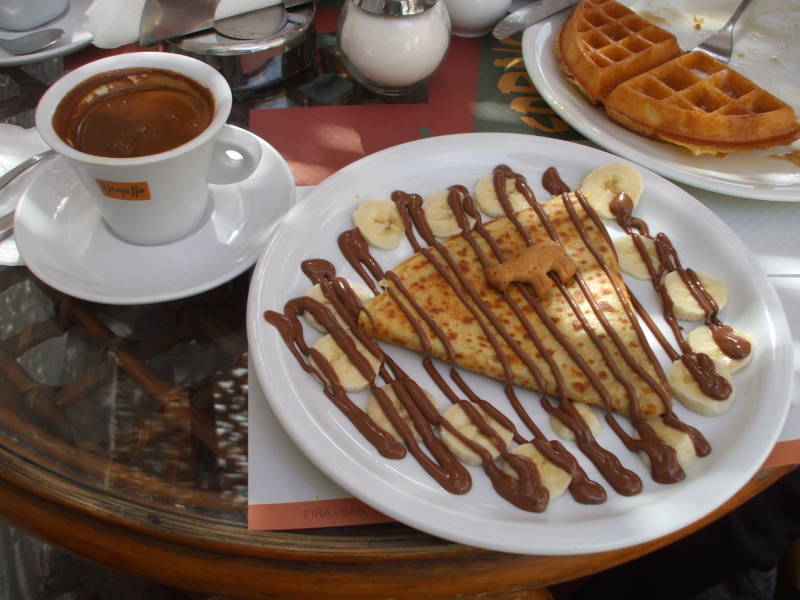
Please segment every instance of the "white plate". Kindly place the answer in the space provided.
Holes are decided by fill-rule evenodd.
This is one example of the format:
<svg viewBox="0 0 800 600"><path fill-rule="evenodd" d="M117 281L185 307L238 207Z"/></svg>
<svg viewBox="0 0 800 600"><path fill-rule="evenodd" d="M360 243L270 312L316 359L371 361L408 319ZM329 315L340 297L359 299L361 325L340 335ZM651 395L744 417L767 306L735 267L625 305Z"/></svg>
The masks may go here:
<svg viewBox="0 0 800 600"><path fill-rule="evenodd" d="M78 298L109 304L139 304L165 301L197 294L226 282L254 264L276 222L295 202L295 183L287 164L274 148L255 136L262 148L262 158L254 172L245 180L230 186L210 185L213 201L210 213L195 231L173 243L151 246L135 245L121 240L106 227L93 200L64 159L57 156L44 166L21 196L15 219L15 237L25 263L35 275L54 288Z"/></svg>
<svg viewBox="0 0 800 600"><path fill-rule="evenodd" d="M395 461L381 458L323 394L318 384L301 369L274 328L263 319L264 309L281 310L287 300L303 294L310 284L299 268L303 259L328 258L342 276L360 282L337 248L337 234L351 227L351 210L365 199L389 196L396 188L425 195L456 183L472 186L498 164L505 163L525 175L538 197L547 198L539 182L545 167L556 166L567 184L574 187L589 170L620 158L579 144L520 134L477 133L428 138L387 149L353 163L322 182L286 215L274 232L256 266L250 292L247 321L250 352L254 369L274 411L294 441L327 476L378 510L416 528L450 540L501 551L541 554L587 553L631 545L665 535L706 515L738 491L761 465L780 432L789 405L792 367L790 339L783 310L776 294L742 243L720 220L687 193L653 173L642 169L646 190L636 211L656 231L668 232L686 265L716 276L733 292L722 316L725 321L752 334L758 344L752 363L735 375L738 399L728 413L718 419L701 418L677 405L675 410L684 420L702 429L714 451L691 466L685 481L674 485L655 484L637 457L625 450L607 426L598 439L643 478L644 492L634 497L617 496L577 449L575 455L593 479L602 482L609 495L605 505L581 506L566 494L541 514L526 513L503 500L491 487L481 468L471 467L473 489L460 497L443 491L410 457ZM386 344L384 349L444 405L446 401L421 367L421 356ZM464 377L480 396L491 400L514 420L499 382L465 371ZM551 431L534 392L519 389L519 396L544 431ZM380 264L389 269L412 252L406 241L396 251L374 253ZM657 304L649 284L636 286L637 294L652 314ZM366 393L350 395L364 407ZM307 328L309 344L320 335Z"/></svg>
<svg viewBox="0 0 800 600"><path fill-rule="evenodd" d="M748 198L781 201L800 201L800 169L792 162L769 157L800 149L800 142L766 150L733 153L721 158L708 155L695 157L688 150L668 143L655 141L631 132L612 122L600 107L592 107L561 71L555 51L557 34L571 11L567 10L526 29L522 39L522 53L526 68L537 90L558 115L588 139L608 150L655 171L670 179L711 191ZM800 24L800 12L795 7L786 12L780 11L786 0L771 0L767 9L755 5L742 16L743 24L737 27L737 42L732 66L784 100L795 105L795 110L800 114L800 71L796 58L800 45L797 29ZM657 24L675 33L683 48L692 48L698 40L698 32L691 28L693 13L687 10ZM773 23L778 17L783 17L767 36L759 28L760 23ZM637 5L650 4L641 0L637 3L625 2L646 15L652 13ZM714 28L715 22L708 18L704 21L705 35ZM731 14L732 6L728 13L717 9L719 15ZM682 25L687 29L676 29Z"/></svg>
<svg viewBox="0 0 800 600"><path fill-rule="evenodd" d="M55 44L39 52L26 55L14 55L0 48L0 66L15 66L41 62L51 58L65 55L87 46L92 42L92 34L84 28L86 18L84 14L92 0L70 0L69 6L65 13L56 19L47 23L40 27L24 32L9 31L0 29L0 34L7 38L17 37L26 33L43 29L58 28L64 30L64 36Z"/></svg>

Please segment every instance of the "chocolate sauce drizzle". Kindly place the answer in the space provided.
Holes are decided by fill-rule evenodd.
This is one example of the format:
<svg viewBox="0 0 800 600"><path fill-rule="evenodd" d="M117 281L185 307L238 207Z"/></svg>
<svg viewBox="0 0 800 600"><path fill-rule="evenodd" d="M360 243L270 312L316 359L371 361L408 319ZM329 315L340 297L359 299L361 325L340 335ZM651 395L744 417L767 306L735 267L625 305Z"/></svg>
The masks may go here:
<svg viewBox="0 0 800 600"><path fill-rule="evenodd" d="M466 469L434 434L429 423L440 425L441 417L417 384L405 374L393 360L352 321L353 328L348 332L327 307L307 296L290 300L285 306L283 314L269 310L264 313L265 319L276 328L302 368L316 377L322 384L324 392L383 457L395 459L405 457L407 448L426 471L447 491L457 494L467 493L471 486L471 477ZM381 428L346 395L332 366L320 353L305 344L299 315L308 311L329 333L358 370L370 383L370 389L392 424L402 438L403 444ZM423 451L387 395L375 382L375 374L369 362L356 345L353 336L364 345L366 350L382 361L378 374L383 381L390 385L412 420L423 441L435 460ZM303 270L312 281L321 284L323 290L346 288L355 297L346 280L336 277L333 265L321 259L303 262ZM334 303L334 297L324 290L327 299Z"/></svg>
<svg viewBox="0 0 800 600"><path fill-rule="evenodd" d="M665 233L658 233L654 238L645 223L632 215L633 203L627 194L621 192L611 200L610 209L622 229L630 236L649 272L652 284L662 301L663 316L673 333L679 347L680 353L661 335L657 336L659 341L671 360L681 360L700 388L710 399L723 400L729 397L732 392L731 384L715 370L713 363L707 355L693 352L673 311L673 305L662 279L665 274L673 271L677 272L704 314L705 325L709 327L712 337L724 354L735 360L748 356L752 350L749 341L735 335L731 327L721 322L718 316L719 308L713 298L707 291L693 269L683 267L676 250ZM654 241L659 265L654 264L643 242L643 237ZM652 320L647 324L653 329Z"/></svg>
<svg viewBox="0 0 800 600"><path fill-rule="evenodd" d="M686 476L678 464L674 448L659 438L640 415L638 400L632 385L622 374L607 349L587 322L577 303L563 283L551 272L551 277L570 306L583 329L602 355L606 365L625 390L628 401L628 412L639 435L639 439L632 438L619 424L611 411L611 400L606 390L574 347L562 335L559 341L584 372L600 395L606 407L606 420L618 436L631 451L644 451L650 458L653 479L664 484L679 481ZM587 247L609 278L632 323L637 326L636 319L614 275L591 240L568 195L568 189L554 168L546 170L542 183L549 192L561 190L562 200L573 224ZM640 366L619 338L618 334L610 325L579 270L575 279L597 318L627 364L656 391L668 410L670 400L670 394ZM517 190L525 195L552 240L560 244L559 236L546 214L539 205L532 201L532 193L525 191L526 185L523 177L511 171L507 166L501 165L495 169L495 179L514 178ZM609 247L613 247L601 223L587 203L583 202L582 206L604 238ZM658 364L641 330L637 329L639 340L654 365ZM501 199L505 194L505 181L500 181L503 185L495 188L503 206L509 205ZM506 216L514 222L521 233L524 228L515 215L507 211ZM523 237L529 246L532 242L526 231Z"/></svg>
<svg viewBox="0 0 800 600"><path fill-rule="evenodd" d="M413 248L417 248L448 283L458 298L472 313L499 359L505 377L504 392L518 412L524 412L511 384L512 375L509 363L502 350L496 337L483 319L488 320L503 339L543 385L544 381L532 358L526 355L465 277L457 261L444 244L438 242L429 229L422 210L422 199L418 195L395 192L392 197L406 226L406 234ZM560 444L551 446L539 429L535 428L535 445L544 456L574 476L569 490L578 502L595 503L605 499L605 493L596 483L591 481L574 458ZM474 242L469 234L469 222L465 213L458 206L452 195L457 190L451 190L448 200L452 206L456 204L454 213L462 229L462 234L470 243ZM496 411L493 406L478 399L455 371L451 369L451 374L462 391L486 408L487 412ZM518 307L511 306L529 334L536 335ZM436 253L420 246L413 231L416 227L425 243L435 249ZM598 459L597 463L601 465L613 465L615 457L608 452L605 461ZM473 205L470 216L477 216L476 227L481 216ZM450 268L451 272L437 259L437 255L442 257ZM526 441L515 431L515 438L521 443ZM614 480L625 481L631 477L618 476ZM442 379L434 378L437 384L442 388ZM628 489L624 484L620 483L620 489ZM508 429L514 425L508 420ZM488 264L484 256L483 265ZM421 315L425 313L418 307Z"/></svg>
<svg viewBox="0 0 800 600"><path fill-rule="evenodd" d="M500 294L524 329L551 372L545 376L532 357L527 355L467 278L455 256L432 233L425 218L420 195L396 191L392 195L404 224L406 236L414 251L424 256L472 315L499 359L504 376L503 391L532 438L522 435L509 418L471 389L452 365L448 372L463 398L451 386L437 369L425 326L443 346L445 361L453 363L457 352L443 330L422 307L395 273L382 270L357 228L343 232L337 240L344 257L375 294L380 293L380 280L388 282L386 289L419 337L425 371L452 404L458 404L514 471L515 477L502 470L485 447L464 436L444 418L420 387L358 325L360 313L372 319L344 278L337 277L334 266L326 259L305 260L300 267L309 279L320 288L334 311L308 297L287 301L283 313L267 310L263 317L277 329L299 364L321 382L324 393L385 458L402 458L409 452L446 491L459 494L471 489L470 474L434 432L437 427L446 429L481 458L483 468L499 495L524 510L539 512L546 508L549 495L532 461L509 451L481 411L512 432L516 444L531 443L549 460L572 475L569 491L579 503L601 503L607 496L602 486L591 480L575 458L559 440L549 440L528 413L513 388L511 366L500 344L501 339L528 369L541 390L546 389L548 380L555 383L557 403L542 392L539 401L545 411L559 419L575 434L577 447L589 458L613 488L622 495L635 495L643 487L640 478L621 464L617 456L600 446L569 398L563 374L514 297L506 291ZM699 456L710 453L710 446L697 430L680 421L673 411L666 378L638 321L637 313L674 361L679 357L705 379L710 359L702 354L692 354L673 315L670 321L666 292L656 287L665 303L664 314L684 354L680 355L668 342L644 309L602 257L575 206L580 206L612 252L613 246L605 226L580 192L573 194L553 167L543 173L543 187L562 201L583 242L608 277L656 376L635 360L603 313L609 307L597 301L579 270L573 279L622 360L658 395L664 407L663 422L690 435ZM550 272L559 294L564 297L577 321L625 391L628 411L638 437L630 436L614 418L612 397L598 376L558 328L527 284L513 283L524 300L591 383L605 406L605 420L629 450L649 455L653 480L669 484L685 478L673 448L660 439L641 414L637 393L585 316L571 286ZM649 235L646 223L633 217L631 200L619 196L611 205L618 222L634 239L655 283L668 265L678 271L706 313L706 321L724 353L739 358L749 353L748 344L717 319L717 308L691 269L683 269L664 234L655 237L661 264L657 267L650 261L640 237ZM328 360L304 342L299 314L309 312L328 332L367 381L371 391L403 442L381 428L347 396ZM461 229L461 235L484 268L509 259L483 224L482 216L465 187L449 187L448 202ZM535 243L530 232L514 214L505 184L510 179L537 215L549 238L560 244L559 236L522 176L502 164L493 171L494 186L503 211L527 245ZM394 403L376 382L377 378L390 385L428 451L424 451ZM377 374L354 340L381 361ZM492 253L491 258L477 241L482 238ZM718 382L710 376L711 386L718 389Z"/></svg>

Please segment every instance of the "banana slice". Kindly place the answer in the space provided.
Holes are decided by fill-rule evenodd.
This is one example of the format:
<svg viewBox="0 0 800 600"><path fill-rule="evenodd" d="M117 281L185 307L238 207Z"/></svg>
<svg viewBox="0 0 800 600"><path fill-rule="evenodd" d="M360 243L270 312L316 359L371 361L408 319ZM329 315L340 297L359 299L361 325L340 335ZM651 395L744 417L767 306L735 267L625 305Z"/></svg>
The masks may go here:
<svg viewBox="0 0 800 600"><path fill-rule="evenodd" d="M367 413L378 426L392 435L398 442L403 443L403 439L383 410L375 395L371 394L367 403ZM404 405L400 400L391 384L388 384L380 388L388 397L401 418L406 424L414 435L415 440L420 441L421 436L416 428L412 419ZM432 395L423 389L425 395L431 404L435 405Z"/></svg>
<svg viewBox="0 0 800 600"><path fill-rule="evenodd" d="M719 361L727 367L730 373L738 371L749 363L753 355L753 341L751 336L739 330L733 330L734 335L743 339L750 343L751 347L750 353L743 358L739 359L732 358L725 354L713 338L710 327L703 325L692 330L687 337L687 341L694 352L706 354L716 361Z"/></svg>
<svg viewBox="0 0 800 600"><path fill-rule="evenodd" d="M673 312L678 319L689 321L697 321L705 318L704 312L685 284L678 271L673 270L663 276L662 282L666 289L667 294L673 303ZM727 303L727 290L725 285L707 274L695 271L698 279L705 289L712 297L721 311Z"/></svg>
<svg viewBox="0 0 800 600"><path fill-rule="evenodd" d="M550 502L563 495L571 481L572 477L570 473L557 466L543 456L533 443L526 443L516 447L510 452L524 456L533 462L537 469L542 483L548 490ZM504 462L502 468L504 472L514 477L518 477L517 472L509 464Z"/></svg>
<svg viewBox="0 0 800 600"><path fill-rule="evenodd" d="M482 178L477 182L475 190L475 201L482 212L491 217L500 217L506 215L499 200L494 185L494 176L491 174ZM506 179L506 190L508 198L514 212L519 211L529 206L525 196L516 189L516 185L514 179Z"/></svg>
<svg viewBox="0 0 800 600"><path fill-rule="evenodd" d="M626 235L614 239L613 242L617 254L620 267L622 271L638 279L646 280L650 278L650 273L644 260L630 235ZM640 237L648 256L657 270L660 264L654 239L645 237Z"/></svg>
<svg viewBox="0 0 800 600"><path fill-rule="evenodd" d="M363 390L369 385L369 381L360 372L330 334L319 339L312 347L320 353L332 367L340 384L346 392L358 392ZM367 359L374 373L373 379L380 366L381 361L367 350L357 339L353 338L358 351Z"/></svg>
<svg viewBox="0 0 800 600"><path fill-rule="evenodd" d="M627 163L612 163L593 170L583 180L581 187L585 194L589 203L602 218L615 218L610 209L610 202L618 194L623 192L629 195L635 208L643 190L643 181L639 170Z"/></svg>
<svg viewBox="0 0 800 600"><path fill-rule="evenodd" d="M316 284L308 289L304 295L321 303L332 312L342 326L346 328L345 322L337 313L328 299L323 293L319 284ZM370 290L361 285L348 282L351 288L361 302L365 302L373 296ZM303 315L307 323L319 331L326 332L325 328L317 321L311 313L305 312Z"/></svg>
<svg viewBox="0 0 800 600"><path fill-rule="evenodd" d="M657 417L646 421L652 428L658 437L666 442L675 449L679 465L685 470L694 462L697 457L693 442L688 434L665 424L662 419ZM644 464L649 468L650 466L650 457L644 452L639 452L640 456Z"/></svg>
<svg viewBox="0 0 800 600"><path fill-rule="evenodd" d="M732 389L730 396L722 401L707 396L700 388L698 384L680 359L674 361L667 376L669 384L675 397L688 409L699 414L710 417L721 415L729 409L735 399L735 391L730 373L722 363L714 361L715 371L728 381Z"/></svg>
<svg viewBox="0 0 800 600"><path fill-rule="evenodd" d="M460 404L454 404L444 412L443 416L461 435L485 448L495 460L501 452L488 437L484 436L476 424L475 425ZM441 439L459 460L469 465L481 465L482 461L480 456L469 448L457 437L446 428L441 427ZM509 445L513 436L513 432L500 425L497 421L489 416L477 405L473 403L472 405L488 424L499 436L503 442L506 449Z"/></svg>
<svg viewBox="0 0 800 600"><path fill-rule="evenodd" d="M448 197L449 193L446 189L431 194L424 199L422 206L426 220L432 232L436 237L445 238L459 234L461 230L451 209L448 202ZM474 224L475 220L468 216L470 227Z"/></svg>
<svg viewBox="0 0 800 600"><path fill-rule="evenodd" d="M573 404L576 410L587 424L593 435L599 434L602 429L602 423L593 410L587 404L580 402L574 402ZM570 441L575 441L575 434L555 416L550 414L549 420L551 427L556 435L561 438Z"/></svg>
<svg viewBox="0 0 800 600"><path fill-rule="evenodd" d="M397 208L392 201L384 199L368 200L360 204L353 213L352 218L353 223L360 231L369 244L379 249L390 250L398 246L404 234L404 225Z"/></svg>

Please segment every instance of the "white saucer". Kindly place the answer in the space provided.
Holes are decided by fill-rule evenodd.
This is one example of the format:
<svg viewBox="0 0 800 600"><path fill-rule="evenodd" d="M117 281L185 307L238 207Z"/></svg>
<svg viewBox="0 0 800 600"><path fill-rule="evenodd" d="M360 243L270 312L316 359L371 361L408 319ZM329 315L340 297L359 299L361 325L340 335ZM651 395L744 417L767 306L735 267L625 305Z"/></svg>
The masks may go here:
<svg viewBox="0 0 800 600"><path fill-rule="evenodd" d="M196 231L175 242L153 246L134 245L118 238L105 225L93 200L64 159L58 156L46 165L23 193L18 206L14 223L16 241L25 263L34 274L50 286L74 297L107 304L141 304L164 301L190 296L212 288L233 278L254 264L273 226L295 202L295 182L286 162L275 149L255 135L262 147L262 158L254 172L245 180L229 186L210 185L213 201L210 213Z"/></svg>
<svg viewBox="0 0 800 600"><path fill-rule="evenodd" d="M41 62L45 60L67 54L89 45L93 37L91 33L84 28L86 20L85 12L92 0L70 0L67 10L58 18L30 31L35 31L40 29L59 28L64 30L64 36L55 44L39 52L25 55L14 55L0 48L0 67L7 66L14 66ZM3 37L11 38L20 36L27 32L8 31L0 28Z"/></svg>

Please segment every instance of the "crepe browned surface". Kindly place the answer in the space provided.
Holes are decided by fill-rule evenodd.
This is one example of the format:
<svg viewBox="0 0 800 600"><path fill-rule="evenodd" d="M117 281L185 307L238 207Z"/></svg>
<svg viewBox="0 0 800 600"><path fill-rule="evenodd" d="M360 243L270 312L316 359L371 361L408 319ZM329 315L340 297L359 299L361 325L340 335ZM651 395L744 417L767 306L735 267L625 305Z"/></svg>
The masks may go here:
<svg viewBox="0 0 800 600"><path fill-rule="evenodd" d="M444 330L455 352L454 363L460 367L504 381L501 362L476 318L423 253L416 253L392 270L411 294L418 306ZM586 246L560 198L541 205L553 225L565 250L573 259L606 318L636 361L658 382L656 370L647 357L609 277ZM445 359L445 348L434 332L393 283L386 281L387 288L397 291L394 299L387 290L367 302L359 324L374 338L420 352L425 351L419 335L397 302L402 302L421 324L434 357ZM489 286L477 256L464 237L456 236L443 243L479 295L490 307L508 333L534 361L546 381L545 391L557 397L556 378L509 304L499 292ZM608 391L613 410L629 415L629 398L621 382L614 376L563 295L554 288L539 301L558 329L577 350ZM603 407L604 403L589 378L552 334L517 287L513 284L508 291L558 366L570 399ZM596 332L626 380L631 383L644 418L664 413L664 407L656 391L627 364L607 334L573 277L567 283L567 289L579 306L590 328ZM573 199L572 203L591 244L595 246L626 294L613 249L579 202ZM486 229L497 241L507 258L514 257L526 247L526 242L509 219L504 216L486 224ZM510 365L513 383L531 389L538 389L534 375L488 321L483 319L496 338ZM516 213L534 241L550 239L537 214L530 208ZM474 230L471 234L493 261L494 256L486 242ZM440 264L447 264L436 250L432 250Z"/></svg>

